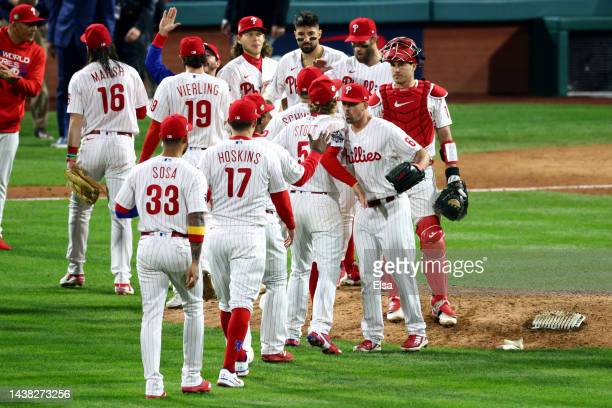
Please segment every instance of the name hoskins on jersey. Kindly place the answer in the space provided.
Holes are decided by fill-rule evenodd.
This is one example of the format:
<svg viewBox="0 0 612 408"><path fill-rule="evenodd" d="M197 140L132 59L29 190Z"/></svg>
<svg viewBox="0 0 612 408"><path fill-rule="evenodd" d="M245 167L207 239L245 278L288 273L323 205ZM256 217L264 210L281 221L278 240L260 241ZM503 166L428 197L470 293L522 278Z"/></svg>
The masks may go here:
<svg viewBox="0 0 612 408"><path fill-rule="evenodd" d="M86 135L94 130L125 132L135 134L139 132L136 113L137 108L147 107L148 99L145 87L137 71L129 65L116 61L110 61L111 69L106 72L98 62L89 64L74 74L71 79L68 88L69 95L68 100L67 112L84 115L85 119L82 135Z"/></svg>
<svg viewBox="0 0 612 408"><path fill-rule="evenodd" d="M174 76L165 78L158 87L148 113L148 116L161 123L165 117L171 114L178 113L184 115L193 126L188 142L190 147L207 148L219 142L225 133L224 125L227 118L230 100L229 88L226 82L205 73L197 74L185 72Z"/></svg>

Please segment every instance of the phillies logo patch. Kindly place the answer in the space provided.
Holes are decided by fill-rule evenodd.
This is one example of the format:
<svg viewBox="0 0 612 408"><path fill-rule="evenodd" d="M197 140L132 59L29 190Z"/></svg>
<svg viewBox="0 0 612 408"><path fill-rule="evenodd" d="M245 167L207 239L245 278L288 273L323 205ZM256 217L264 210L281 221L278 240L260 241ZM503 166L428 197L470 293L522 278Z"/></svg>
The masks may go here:
<svg viewBox="0 0 612 408"><path fill-rule="evenodd" d="M354 34L355 33L356 33L359 27L359 25L357 24L353 24L352 26Z"/></svg>
<svg viewBox="0 0 612 408"><path fill-rule="evenodd" d="M381 153L377 152L365 152L361 146L357 146L353 148L353 153L348 152L347 157L349 164L358 163L370 162L377 161L382 159Z"/></svg>
<svg viewBox="0 0 612 408"><path fill-rule="evenodd" d="M252 24L255 25L257 21L257 18L253 17L251 19Z"/></svg>
<svg viewBox="0 0 612 408"><path fill-rule="evenodd" d="M352 89L352 87L350 86L346 86L345 90L345 94L348 95L348 94Z"/></svg>
<svg viewBox="0 0 612 408"><path fill-rule="evenodd" d="M242 346L243 342L239 340L236 340L235 343L235 349L236 351L240 351L242 348Z"/></svg>

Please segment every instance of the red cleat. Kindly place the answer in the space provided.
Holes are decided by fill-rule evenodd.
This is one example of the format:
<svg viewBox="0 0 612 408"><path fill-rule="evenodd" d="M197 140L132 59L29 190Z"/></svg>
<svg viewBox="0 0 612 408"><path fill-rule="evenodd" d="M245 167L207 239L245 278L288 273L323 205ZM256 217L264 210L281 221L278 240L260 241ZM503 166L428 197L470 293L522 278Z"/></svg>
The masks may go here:
<svg viewBox="0 0 612 408"><path fill-rule="evenodd" d="M167 393L165 391L160 395L145 395L145 398L148 399L163 399L167 397Z"/></svg>
<svg viewBox="0 0 612 408"><path fill-rule="evenodd" d="M432 310L432 315L435 321L441 325L447 327L451 327L457 325L457 315L455 311L450 304L447 298L440 296L432 296L431 300Z"/></svg>
<svg viewBox="0 0 612 408"><path fill-rule="evenodd" d="M427 347L428 343L428 338L425 336L410 334L407 339L401 346L402 350L409 352L415 352Z"/></svg>
<svg viewBox="0 0 612 408"><path fill-rule="evenodd" d="M354 345L353 351L356 352L370 353L371 352L380 352L381 350L381 345L378 343L374 343L370 340L364 340L359 344L355 346Z"/></svg>
<svg viewBox="0 0 612 408"><path fill-rule="evenodd" d="M211 389L211 383L203 379L202 383L196 386L182 386L180 390L184 393L202 393L209 392Z"/></svg>
<svg viewBox="0 0 612 408"><path fill-rule="evenodd" d="M270 354L262 355L262 359L264 362L273 363L285 363L290 362L294 360L294 357L292 353L286 351L282 351L281 353L274 354Z"/></svg>
<svg viewBox="0 0 612 408"><path fill-rule="evenodd" d="M356 263L351 263L346 269L347 275L347 279L345 283L346 285L351 286L356 286L360 285L360 274L358 266Z"/></svg>
<svg viewBox="0 0 612 408"><path fill-rule="evenodd" d="M404 321L405 316L401 308L401 299L397 296L390 296L389 301L387 313L387 320L395 323Z"/></svg>
<svg viewBox="0 0 612 408"><path fill-rule="evenodd" d="M297 347L300 346L300 340L298 339L287 339L285 342L285 346L293 347Z"/></svg>
<svg viewBox="0 0 612 408"><path fill-rule="evenodd" d="M331 340L329 334L313 332L308 334L307 338L310 345L313 346L322 348L322 352L325 354L334 354L338 355L343 353Z"/></svg>
<svg viewBox="0 0 612 408"><path fill-rule="evenodd" d="M12 250L12 247L7 244L1 237L0 239L0 250L4 250L8 251Z"/></svg>

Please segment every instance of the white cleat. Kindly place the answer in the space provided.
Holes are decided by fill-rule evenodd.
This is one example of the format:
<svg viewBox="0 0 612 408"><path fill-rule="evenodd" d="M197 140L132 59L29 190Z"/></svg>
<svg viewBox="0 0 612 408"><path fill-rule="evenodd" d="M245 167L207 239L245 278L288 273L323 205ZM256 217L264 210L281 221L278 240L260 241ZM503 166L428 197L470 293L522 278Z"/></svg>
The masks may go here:
<svg viewBox="0 0 612 408"><path fill-rule="evenodd" d="M244 349L247 355L247 363L249 364L253 362L254 360L255 355L254 350L252 347L244 347Z"/></svg>
<svg viewBox="0 0 612 408"><path fill-rule="evenodd" d="M181 309L183 308L183 304L182 299L179 293L175 293L173 297L166 303L166 307L169 309Z"/></svg>
<svg viewBox="0 0 612 408"><path fill-rule="evenodd" d="M394 311L390 312L387 313L387 319L389 322L398 323L404 321L405 317L403 311L400 306L400 308Z"/></svg>
<svg viewBox="0 0 612 408"><path fill-rule="evenodd" d="M134 290L129 283L122 284L120 283L115 283L114 286L115 294L120 295L132 295L134 294Z"/></svg>
<svg viewBox="0 0 612 408"><path fill-rule="evenodd" d="M227 369L221 369L219 375L217 383L218 386L233 388L239 388L244 387L244 382L235 375L237 374L229 372Z"/></svg>
<svg viewBox="0 0 612 408"><path fill-rule="evenodd" d="M235 368L236 374L239 377L246 377L249 373L249 364L248 360L243 362L238 362L238 360L235 364Z"/></svg>
<svg viewBox="0 0 612 408"><path fill-rule="evenodd" d="M450 316L442 312L438 317L438 323L442 326L447 327L451 327L456 325L457 323L457 318L453 316Z"/></svg>

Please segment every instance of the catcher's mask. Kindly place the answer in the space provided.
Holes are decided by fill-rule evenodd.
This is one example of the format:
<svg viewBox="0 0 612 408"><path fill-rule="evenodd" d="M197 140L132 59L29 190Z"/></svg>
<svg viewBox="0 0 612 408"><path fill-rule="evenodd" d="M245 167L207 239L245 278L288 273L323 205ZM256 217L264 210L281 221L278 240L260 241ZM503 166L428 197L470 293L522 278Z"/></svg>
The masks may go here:
<svg viewBox="0 0 612 408"><path fill-rule="evenodd" d="M400 61L417 64L418 63L417 56L419 56L422 51L413 40L407 37L396 37L391 40L381 49L382 61L392 62L393 61Z"/></svg>
<svg viewBox="0 0 612 408"><path fill-rule="evenodd" d="M434 205L434 210L445 217L452 221L459 221L467 215L468 203L467 189L462 181L455 181L445 188L440 194ZM453 187L453 183L462 183Z"/></svg>

